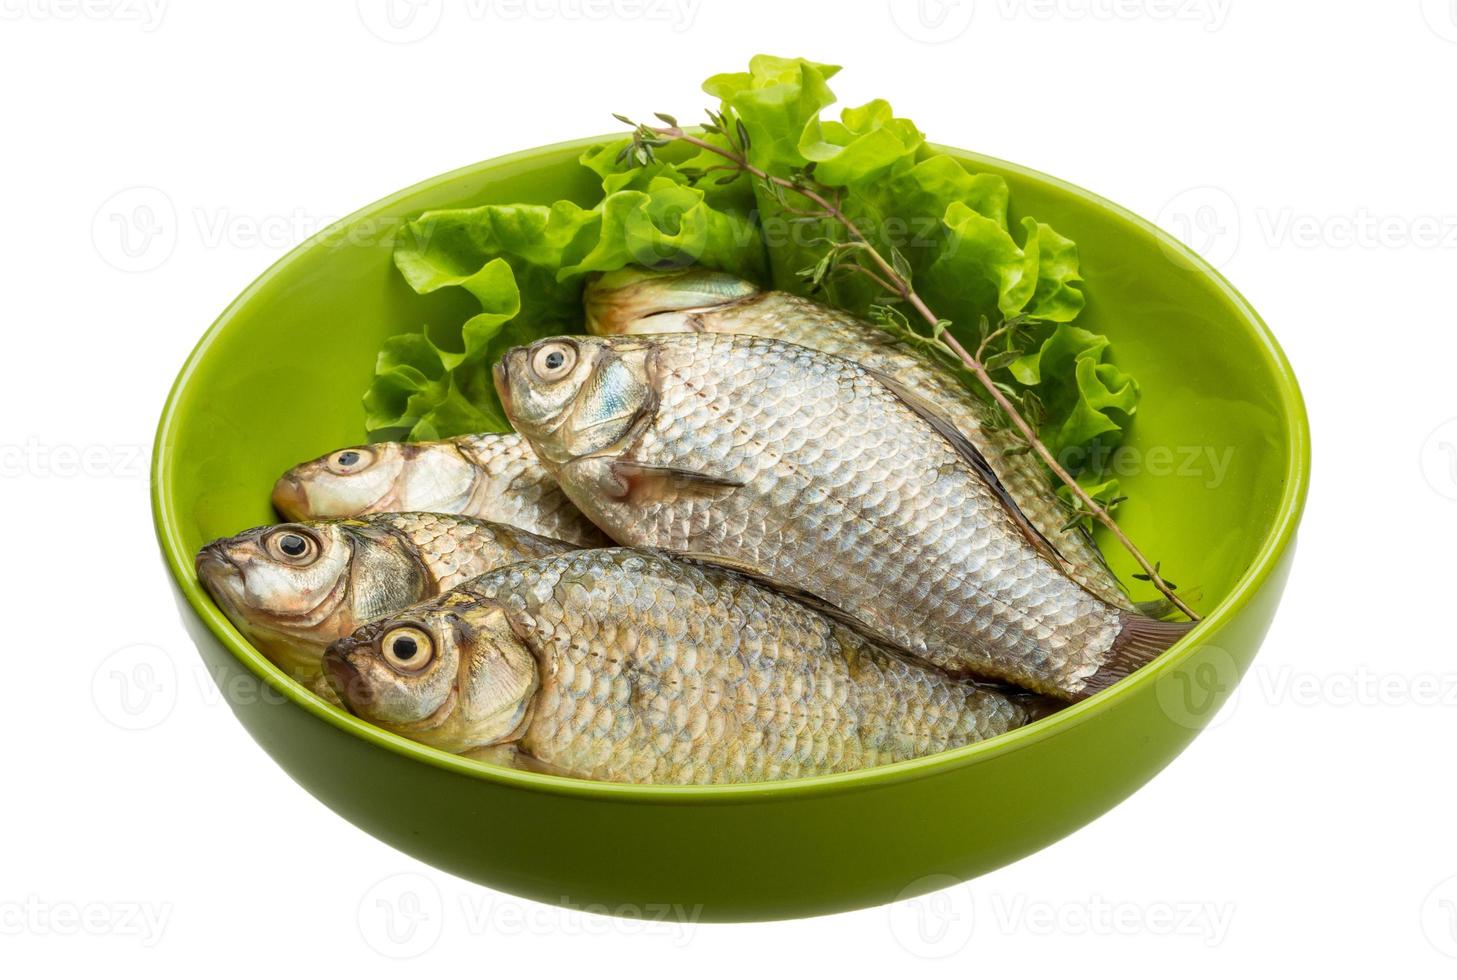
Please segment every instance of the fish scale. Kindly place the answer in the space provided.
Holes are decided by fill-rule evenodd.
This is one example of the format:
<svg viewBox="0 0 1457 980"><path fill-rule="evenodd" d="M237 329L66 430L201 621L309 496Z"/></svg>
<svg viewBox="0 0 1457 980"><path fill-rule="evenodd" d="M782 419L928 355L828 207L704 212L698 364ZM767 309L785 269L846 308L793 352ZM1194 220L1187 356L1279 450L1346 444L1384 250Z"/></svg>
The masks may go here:
<svg viewBox="0 0 1457 980"><path fill-rule="evenodd" d="M487 604L500 603L520 616L543 675L530 721L519 748L557 768L598 779L690 783L775 779L875 766L951 748L1015 728L1032 717L1024 700L949 677L889 654L838 623L734 574L614 548L522 563L484 576L457 590ZM692 630L690 622L744 624L737 631ZM628 623L637 642L624 646L619 631ZM469 623L471 615L456 604L451 609Z"/></svg>
<svg viewBox="0 0 1457 980"><path fill-rule="evenodd" d="M458 437L454 441L463 456L478 467L483 478L478 481L466 511L504 523L526 528L548 536L589 546L607 543L598 529L590 525L561 493L526 441L514 433L486 433Z"/></svg>
<svg viewBox="0 0 1457 980"><path fill-rule="evenodd" d="M198 555L198 575L230 620L270 657L306 683L317 679L319 659L326 646L364 622L396 611L502 565L570 550L575 546L501 524L452 515L428 513L389 513L255 528L206 545ZM271 553L263 542L281 533L294 533L320 543L311 561L291 562Z"/></svg>
<svg viewBox="0 0 1457 980"><path fill-rule="evenodd" d="M514 561L557 553L570 547L564 543L500 524L452 515L428 513L401 513L377 515L356 520L397 531L415 552L432 576L437 591L445 591L482 572Z"/></svg>
<svg viewBox="0 0 1457 980"><path fill-rule="evenodd" d="M483 433L440 440L409 443L387 442L332 453L288 470L275 485L274 502L280 513L293 520L354 517L397 512L428 512L490 520L586 547L610 544L601 531L589 523L563 494L526 441L515 433ZM339 473L330 461L343 451L368 456L373 462L355 472Z"/></svg>
<svg viewBox="0 0 1457 980"><path fill-rule="evenodd" d="M587 287L588 324L594 333L650 334L661 331L696 331L777 339L851 360L903 383L959 429L980 451L1021 510L1062 556L1066 573L1111 604L1130 610L1133 606L1090 537L1080 525L1067 526L1072 512L1055 494L1051 477L1009 428L993 424L994 409L967 389L954 374L876 325L815 301L781 291L743 293L751 285L717 273L696 270L662 275L641 272L642 279L606 279ZM690 305L677 315L661 315L673 310L672 295L678 281L698 290L683 301ZM711 293L716 291L733 300L716 306L707 304Z"/></svg>
<svg viewBox="0 0 1457 980"><path fill-rule="evenodd" d="M571 340L593 372L637 362L653 388L620 440L572 455L559 440L607 429L576 402L567 403L571 418L542 421L521 416L533 384L527 348L511 352L497 384L525 386L504 399L515 421L580 510L621 543L706 555L807 591L851 614L879 637L941 668L1006 680L1044 694L1075 700L1093 693L1156 656L1187 630L1187 624L1160 623L1106 602L1072 578L965 453L894 390L860 364L781 341L749 336L672 334ZM634 473L677 473L675 479L622 490L610 475L624 465Z"/></svg>

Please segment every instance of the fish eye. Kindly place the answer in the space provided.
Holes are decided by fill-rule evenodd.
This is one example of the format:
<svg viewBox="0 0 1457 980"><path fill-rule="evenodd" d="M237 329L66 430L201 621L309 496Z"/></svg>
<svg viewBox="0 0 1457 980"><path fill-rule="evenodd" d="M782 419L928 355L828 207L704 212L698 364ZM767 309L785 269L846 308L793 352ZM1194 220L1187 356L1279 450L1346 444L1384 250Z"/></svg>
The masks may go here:
<svg viewBox="0 0 1457 980"><path fill-rule="evenodd" d="M292 564L306 564L314 560L318 555L320 550L318 542L312 534L300 528L284 527L274 531L265 541L266 550L276 559Z"/></svg>
<svg viewBox="0 0 1457 980"><path fill-rule="evenodd" d="M576 348L569 343L558 341L545 344L537 349L532 355L531 364L532 371L543 381L554 381L566 376L575 364L577 356Z"/></svg>
<svg viewBox="0 0 1457 980"><path fill-rule="evenodd" d="M332 455L327 459L327 466L330 471L338 475L348 475L366 468L374 462L375 456L372 450L362 447L340 450Z"/></svg>
<svg viewBox="0 0 1457 980"><path fill-rule="evenodd" d="M380 639L380 650L385 661L395 670L405 673L416 673L426 667L434 658L434 642L430 635L421 628L411 625L401 625L390 630Z"/></svg>

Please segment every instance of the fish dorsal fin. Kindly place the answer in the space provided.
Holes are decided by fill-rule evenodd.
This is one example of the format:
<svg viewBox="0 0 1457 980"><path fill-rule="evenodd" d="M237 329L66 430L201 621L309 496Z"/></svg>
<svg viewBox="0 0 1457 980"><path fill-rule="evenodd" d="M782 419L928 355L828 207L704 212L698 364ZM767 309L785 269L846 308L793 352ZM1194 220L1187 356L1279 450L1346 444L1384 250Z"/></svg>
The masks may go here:
<svg viewBox="0 0 1457 980"><path fill-rule="evenodd" d="M1062 569L1069 564L1058 550L1027 517L1008 492L995 471L978 448L953 424L918 396L911 392L894 379L880 372L866 368L868 373L940 435L986 484L1034 550Z"/></svg>

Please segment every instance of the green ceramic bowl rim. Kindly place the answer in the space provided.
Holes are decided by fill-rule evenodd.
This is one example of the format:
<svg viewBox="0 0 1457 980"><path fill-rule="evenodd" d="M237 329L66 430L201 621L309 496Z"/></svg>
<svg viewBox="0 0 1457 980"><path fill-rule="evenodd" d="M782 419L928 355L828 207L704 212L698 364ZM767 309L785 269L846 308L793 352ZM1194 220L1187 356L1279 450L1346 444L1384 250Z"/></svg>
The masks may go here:
<svg viewBox="0 0 1457 980"><path fill-rule="evenodd" d="M256 676L304 710L335 727L392 752L465 776L550 794L671 804L729 803L858 791L925 777L999 756L1083 723L1175 670L1198 651L1202 641L1232 619L1266 580L1293 537L1305 503L1310 470L1309 430L1303 399L1288 360L1266 325L1240 293L1216 270L1180 242L1137 215L1082 188L1028 168L951 147L937 147L964 160L988 165L1045 184L1112 214L1210 280L1240 314L1275 376L1290 444L1284 492L1275 521L1252 564L1228 596L1187 635L1151 665L1102 692L1032 724L993 739L922 758L866 770L772 782L705 786L630 785L574 779L506 769L446 753L380 729L325 702L298 684L255 650L213 604L193 575L193 555L184 548L171 496L171 454L167 446L177 419L181 392L233 315L270 286L294 259L332 232L431 187L501 165L527 161L543 154L587 147L614 138L608 135L542 146L483 161L433 177L366 206L291 250L259 276L223 311L193 349L168 394L154 443L151 496L156 533L169 570L193 611L230 652Z"/></svg>

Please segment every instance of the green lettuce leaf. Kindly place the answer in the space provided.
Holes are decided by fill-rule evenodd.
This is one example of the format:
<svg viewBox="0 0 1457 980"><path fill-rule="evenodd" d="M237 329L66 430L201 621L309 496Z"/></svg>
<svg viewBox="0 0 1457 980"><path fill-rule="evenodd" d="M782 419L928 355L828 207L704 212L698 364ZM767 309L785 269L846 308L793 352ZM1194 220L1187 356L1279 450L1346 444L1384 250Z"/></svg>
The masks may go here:
<svg viewBox="0 0 1457 980"><path fill-rule="evenodd" d="M634 264L664 266L698 263L806 295L819 292L802 274L825 257L829 243L847 240L840 225L795 214L810 203L794 191L777 190L722 170L724 160L710 151L678 145L660 148L649 161L635 158L630 137L589 148L579 162L600 181L601 197L591 208L565 200L549 206L510 204L425 213L408 225L395 246L395 263L411 287L422 294L448 288L467 291L481 310L460 324L438 324L392 338L382 348L365 402L369 429L378 437L430 438L507 427L490 379L490 365L511 345L581 328L580 293L584 276ZM1054 453L1072 459L1080 449L1116 444L1138 404L1138 384L1110 361L1108 339L1074 324L1084 306L1077 245L1031 215L1009 220L1010 191L1003 177L974 171L930 146L917 126L879 99L829 115L835 97L828 84L840 68L804 59L757 55L745 71L713 75L702 88L718 101L726 131L701 136L717 148L746 141L750 163L787 180L806 174L828 188L873 246L896 265L963 344L974 347L981 323L1023 316L1032 320L1032 347L1003 355L998 376L1033 395L1042 408L1042 436ZM874 281L853 273L830 278L816 297L861 316L888 299ZM1080 481L1103 500L1116 496L1116 481L1074 460Z"/></svg>
<svg viewBox="0 0 1457 980"><path fill-rule="evenodd" d="M801 158L815 163L815 178L827 185L862 188L887 177L913 163L917 152L924 145L924 135L909 120L896 118L888 102L878 99L859 107L843 109L839 122L812 119L801 132L798 147Z"/></svg>
<svg viewBox="0 0 1457 980"><path fill-rule="evenodd" d="M783 175L806 162L798 149L806 127L835 99L826 82L841 69L837 66L816 63L800 58L785 58L760 54L752 57L748 72L720 74L711 77L703 85L704 92L720 100L722 111L742 123L750 138L748 157L750 162L769 173Z"/></svg>
<svg viewBox="0 0 1457 980"><path fill-rule="evenodd" d="M1139 387L1133 378L1105 359L1110 349L1107 337L1067 324L1057 326L1038 347L1014 361L1007 370L1019 384L1035 390L1047 412L1039 435L1054 455L1073 469L1083 469L1089 454L1084 452L1105 436L1121 433L1122 427L1137 410Z"/></svg>
<svg viewBox="0 0 1457 980"><path fill-rule="evenodd" d="M621 149L610 146L589 149L581 162L601 177L605 195L593 209L564 200L551 205L497 205L427 212L408 224L394 246L394 262L410 286L421 295L445 288L465 289L481 306L481 312L458 325L430 325L419 333L390 337L378 357L375 376L365 396L367 426L373 438L437 438L474 431L499 431L509 427L490 379L489 367L507 348L543 337L581 329L580 297L583 277L632 265L671 266L699 264L758 280L765 275L764 247L749 213L733 206L752 199L745 185L736 191L723 185L714 196L694 185L678 165L660 161L641 168L626 168L617 160Z"/></svg>

